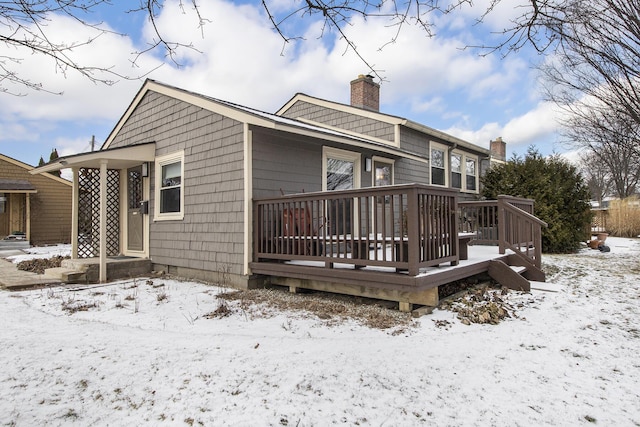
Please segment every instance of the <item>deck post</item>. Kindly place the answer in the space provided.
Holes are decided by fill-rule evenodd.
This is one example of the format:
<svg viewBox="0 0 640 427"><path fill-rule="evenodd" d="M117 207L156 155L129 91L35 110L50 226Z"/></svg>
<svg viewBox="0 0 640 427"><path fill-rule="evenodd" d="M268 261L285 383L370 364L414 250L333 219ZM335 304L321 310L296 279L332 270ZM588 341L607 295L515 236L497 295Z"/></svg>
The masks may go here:
<svg viewBox="0 0 640 427"><path fill-rule="evenodd" d="M505 254L506 250L506 244L505 240L506 232L506 223L505 200L498 195L498 236L499 254Z"/></svg>
<svg viewBox="0 0 640 427"><path fill-rule="evenodd" d="M409 275L414 276L419 273L419 241L420 237L419 220L419 211L418 192L417 188L413 187L408 190L407 197L407 228L408 268Z"/></svg>

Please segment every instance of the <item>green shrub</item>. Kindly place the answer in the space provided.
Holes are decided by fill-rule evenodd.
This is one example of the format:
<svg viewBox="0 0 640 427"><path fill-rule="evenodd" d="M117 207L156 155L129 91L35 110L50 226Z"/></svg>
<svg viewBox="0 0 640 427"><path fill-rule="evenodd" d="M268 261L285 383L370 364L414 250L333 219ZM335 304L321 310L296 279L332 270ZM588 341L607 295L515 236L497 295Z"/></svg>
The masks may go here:
<svg viewBox="0 0 640 427"><path fill-rule="evenodd" d="M586 232L591 225L590 196L588 187L575 167L557 155L543 157L535 148L530 147L524 159L515 156L506 163L492 167L482 179L482 196L488 199L496 199L498 195L508 195L533 199L535 201L534 214L548 224L548 228L542 228L542 251L548 253L564 253L574 251L579 248L580 243L588 239Z"/></svg>

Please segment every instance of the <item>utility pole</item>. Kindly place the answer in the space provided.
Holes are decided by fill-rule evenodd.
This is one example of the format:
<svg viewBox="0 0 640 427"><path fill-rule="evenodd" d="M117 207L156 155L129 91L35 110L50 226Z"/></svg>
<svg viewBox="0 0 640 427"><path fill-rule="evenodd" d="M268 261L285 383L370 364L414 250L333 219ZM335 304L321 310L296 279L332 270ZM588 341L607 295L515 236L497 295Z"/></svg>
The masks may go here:
<svg viewBox="0 0 640 427"><path fill-rule="evenodd" d="M94 151L95 143L95 135L92 135L91 144L91 149L92 153Z"/></svg>

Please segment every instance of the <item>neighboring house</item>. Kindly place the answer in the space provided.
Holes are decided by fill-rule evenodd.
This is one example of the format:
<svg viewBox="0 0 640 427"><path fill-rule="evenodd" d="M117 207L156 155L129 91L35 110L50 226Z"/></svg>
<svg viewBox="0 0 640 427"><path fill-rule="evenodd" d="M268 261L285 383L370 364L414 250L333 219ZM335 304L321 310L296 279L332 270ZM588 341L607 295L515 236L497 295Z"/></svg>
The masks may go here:
<svg viewBox="0 0 640 427"><path fill-rule="evenodd" d="M40 245L70 242L71 233L72 183L66 180L49 174L31 175L32 166L0 154L0 239L23 237L33 245Z"/></svg>
<svg viewBox="0 0 640 427"><path fill-rule="evenodd" d="M253 286L260 279L252 275L254 220L253 200L293 193L349 189L415 183L458 189L470 200L478 196L480 171L490 164L490 151L413 121L378 112L378 87L369 76L361 76L352 82L352 105L345 105L300 94L296 95L274 115L149 80L145 82L99 151L60 158L37 169L35 174L72 167L77 198L74 205L78 220L74 224L74 257L101 257L101 280L106 280L106 256L120 255L152 259L153 268L181 276L216 281L223 272L226 283L243 288Z"/></svg>

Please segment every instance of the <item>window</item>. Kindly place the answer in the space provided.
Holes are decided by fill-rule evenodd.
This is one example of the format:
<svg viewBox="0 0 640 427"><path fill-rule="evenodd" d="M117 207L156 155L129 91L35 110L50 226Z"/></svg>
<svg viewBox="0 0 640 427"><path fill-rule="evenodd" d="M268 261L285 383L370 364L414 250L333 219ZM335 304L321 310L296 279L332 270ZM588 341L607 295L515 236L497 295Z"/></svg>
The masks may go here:
<svg viewBox="0 0 640 427"><path fill-rule="evenodd" d="M468 158L466 160L466 168L465 172L466 176L466 191L476 191L477 187L476 183L477 181L477 173L476 160Z"/></svg>
<svg viewBox="0 0 640 427"><path fill-rule="evenodd" d="M431 148L431 182L433 185L437 185L446 186L446 168L445 149L435 148Z"/></svg>
<svg viewBox="0 0 640 427"><path fill-rule="evenodd" d="M477 167L478 163L478 158L460 151L455 151L451 153L450 161L451 169L451 188L455 188L467 192L477 192L478 186L478 171Z"/></svg>
<svg viewBox="0 0 640 427"><path fill-rule="evenodd" d="M462 155L458 154L452 154L451 159L451 187L459 189L463 188L462 187Z"/></svg>
<svg viewBox="0 0 640 427"><path fill-rule="evenodd" d="M327 158L327 173L326 177L327 185L327 190L345 190L354 188L354 162L346 160L330 158Z"/></svg>
<svg viewBox="0 0 640 427"><path fill-rule="evenodd" d="M157 158L155 164L155 219L158 220L168 220L183 219L184 215L183 167L184 159L184 152L177 153Z"/></svg>
<svg viewBox="0 0 640 427"><path fill-rule="evenodd" d="M344 190L358 188L360 187L360 154L353 152L325 147L323 151L324 155L324 169L325 171L323 184L324 190L330 191L335 190Z"/></svg>
<svg viewBox="0 0 640 427"><path fill-rule="evenodd" d="M374 168L374 173L373 182L374 186L385 186L393 184L393 172L394 162L395 161L381 158L373 158Z"/></svg>

